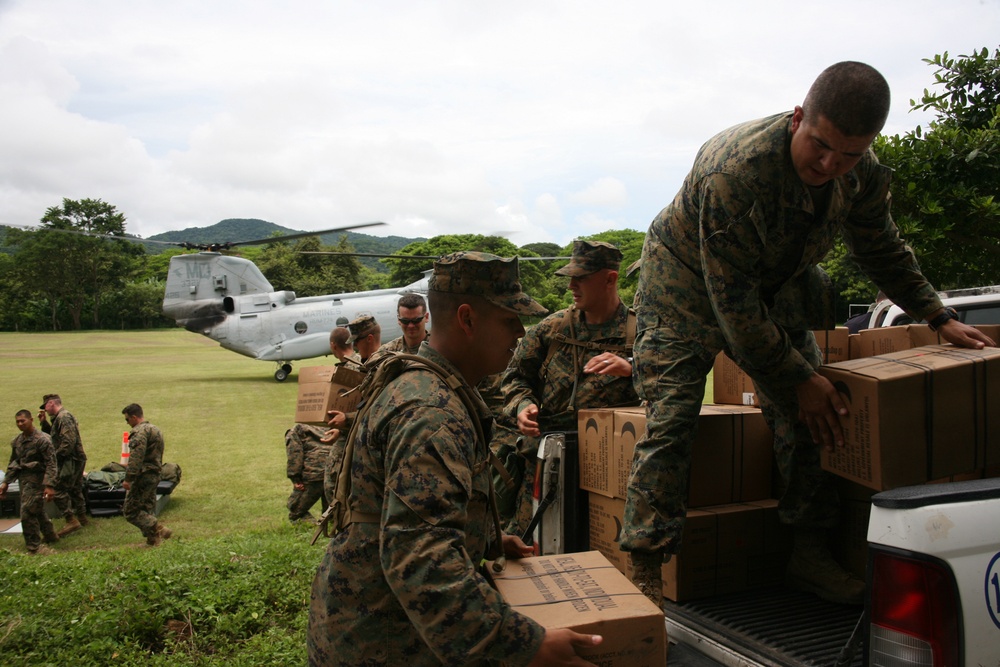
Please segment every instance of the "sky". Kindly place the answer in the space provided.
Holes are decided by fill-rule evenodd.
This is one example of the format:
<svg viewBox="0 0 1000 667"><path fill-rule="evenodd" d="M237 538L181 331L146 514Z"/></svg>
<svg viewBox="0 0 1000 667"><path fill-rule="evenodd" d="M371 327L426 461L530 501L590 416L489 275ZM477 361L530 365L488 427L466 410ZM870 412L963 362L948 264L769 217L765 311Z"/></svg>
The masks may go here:
<svg viewBox="0 0 1000 667"><path fill-rule="evenodd" d="M998 48L1000 0L845 0L835 3L717 0L519 1L155 0L0 0L0 224L36 225L47 209L67 199L102 199L127 216L127 232L145 237L166 231L208 226L227 218L259 218L304 231L375 221L389 224L362 232L411 237L461 233L502 234L518 245L535 242L569 243L573 238L612 229L643 230L676 193L700 145L715 133L737 123L794 108L822 68L842 60L861 60L878 68L890 83L894 98L885 133L901 135L933 117L910 112L910 100L933 86L935 68L921 59Z"/></svg>

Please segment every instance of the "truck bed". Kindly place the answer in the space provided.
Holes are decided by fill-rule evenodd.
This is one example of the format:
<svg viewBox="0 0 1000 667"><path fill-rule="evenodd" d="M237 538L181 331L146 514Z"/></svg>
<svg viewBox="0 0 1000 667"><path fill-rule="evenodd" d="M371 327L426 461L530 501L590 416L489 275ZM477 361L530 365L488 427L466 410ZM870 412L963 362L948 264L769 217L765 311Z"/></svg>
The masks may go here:
<svg viewBox="0 0 1000 667"><path fill-rule="evenodd" d="M735 667L762 665L770 667L833 667L850 639L862 615L863 608L829 603L811 595L776 587L678 603L665 600L664 607L670 645L668 667L703 667L714 664ZM859 649L851 661L843 663L843 667L860 667L864 662Z"/></svg>

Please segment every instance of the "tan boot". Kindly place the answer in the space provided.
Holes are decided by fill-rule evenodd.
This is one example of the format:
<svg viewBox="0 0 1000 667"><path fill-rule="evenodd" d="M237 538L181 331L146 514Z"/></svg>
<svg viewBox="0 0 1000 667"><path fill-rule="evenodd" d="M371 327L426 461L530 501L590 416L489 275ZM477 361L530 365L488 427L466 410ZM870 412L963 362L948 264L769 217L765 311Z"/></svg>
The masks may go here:
<svg viewBox="0 0 1000 667"><path fill-rule="evenodd" d="M866 586L864 582L847 571L836 562L828 549L825 531L807 530L800 530L795 533L794 547L786 573L786 585L793 589L814 594L825 600L839 604L860 605L864 603Z"/></svg>
<svg viewBox="0 0 1000 667"><path fill-rule="evenodd" d="M62 529L55 534L61 538L74 532L81 529L82 525L75 516L72 516L66 520L66 523Z"/></svg>
<svg viewBox="0 0 1000 667"><path fill-rule="evenodd" d="M54 555L56 552L43 544L33 551L29 551L29 554L34 555L46 556L50 555Z"/></svg>
<svg viewBox="0 0 1000 667"><path fill-rule="evenodd" d="M172 531L161 524L158 524L156 531L151 536L147 537L147 546L154 547L160 546L165 539L169 539L172 535Z"/></svg>
<svg viewBox="0 0 1000 667"><path fill-rule="evenodd" d="M84 513L77 515L77 519L81 525L85 527L89 525L90 523L89 517Z"/></svg>
<svg viewBox="0 0 1000 667"><path fill-rule="evenodd" d="M657 553L630 552L629 556L632 567L632 581L645 596L659 608L662 608L662 565L664 561L662 553Z"/></svg>
<svg viewBox="0 0 1000 667"><path fill-rule="evenodd" d="M43 535L42 540L47 544L57 543L60 539L58 535L54 531L48 535Z"/></svg>

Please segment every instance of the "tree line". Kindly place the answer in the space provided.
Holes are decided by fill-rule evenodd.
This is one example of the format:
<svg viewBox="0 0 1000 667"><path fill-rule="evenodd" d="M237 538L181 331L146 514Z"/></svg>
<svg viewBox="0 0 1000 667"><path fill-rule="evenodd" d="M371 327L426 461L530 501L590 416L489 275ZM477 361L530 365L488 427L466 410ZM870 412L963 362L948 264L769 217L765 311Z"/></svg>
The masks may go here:
<svg viewBox="0 0 1000 667"><path fill-rule="evenodd" d="M935 116L926 129L920 126L902 135L878 136L872 146L882 163L894 170L892 212L903 237L913 249L925 274L939 290L1000 283L1000 49L984 49L953 58L947 52L924 61L934 68L934 91L925 89L920 100L910 100L911 110L931 110ZM23 331L86 329L134 329L174 326L160 311L169 260L179 249L153 255L145 245L127 240L125 214L100 199L65 200L45 211L37 231L6 228L0 251L0 330ZM380 260L389 270L376 270L349 256L301 254L305 251L354 252L345 234L333 245L314 237L242 247L239 254L255 262L275 288L307 296L404 285L417 280L433 261L412 256L437 256L459 250L485 251L504 256L569 257L571 244L534 243L519 247L501 237L462 233L413 241L393 257ZM839 295L837 318L842 322L848 315L848 304L874 301L876 289L848 258L848 250L839 242L824 263ZM524 261L520 265L525 290L551 311L571 303L566 280L552 273L563 261ZM631 304L638 276L624 270L640 257L644 232L627 229L606 231L585 238L616 244L624 254L620 283L621 298Z"/></svg>

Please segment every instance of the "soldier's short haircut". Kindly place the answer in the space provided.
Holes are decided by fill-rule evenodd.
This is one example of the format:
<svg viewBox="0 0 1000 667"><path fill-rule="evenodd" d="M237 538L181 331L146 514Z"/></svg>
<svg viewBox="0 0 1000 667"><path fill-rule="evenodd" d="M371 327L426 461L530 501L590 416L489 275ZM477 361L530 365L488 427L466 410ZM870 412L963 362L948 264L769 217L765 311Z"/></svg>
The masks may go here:
<svg viewBox="0 0 1000 667"><path fill-rule="evenodd" d="M34 418L32 414L28 409L20 409L15 414L15 418L19 417L24 416L30 419Z"/></svg>
<svg viewBox="0 0 1000 667"><path fill-rule="evenodd" d="M809 90L802 106L805 120L814 123L816 115L822 115L844 134L853 137L860 137L880 132L884 125L889 111L890 101L889 85L883 76L870 65L854 61L845 61L830 66L819 75Z"/></svg>
<svg viewBox="0 0 1000 667"><path fill-rule="evenodd" d="M407 293L400 298L397 304L397 314L403 308L415 309L419 307L424 309L425 313L427 310L427 306L424 298L422 295L415 293Z"/></svg>
<svg viewBox="0 0 1000 667"><path fill-rule="evenodd" d="M340 349L346 348L350 346L350 331L345 327L336 327L331 332L329 341Z"/></svg>
<svg viewBox="0 0 1000 667"><path fill-rule="evenodd" d="M139 404L133 403L128 405L122 409L122 414L127 416L136 417L142 418L144 416L142 407Z"/></svg>

